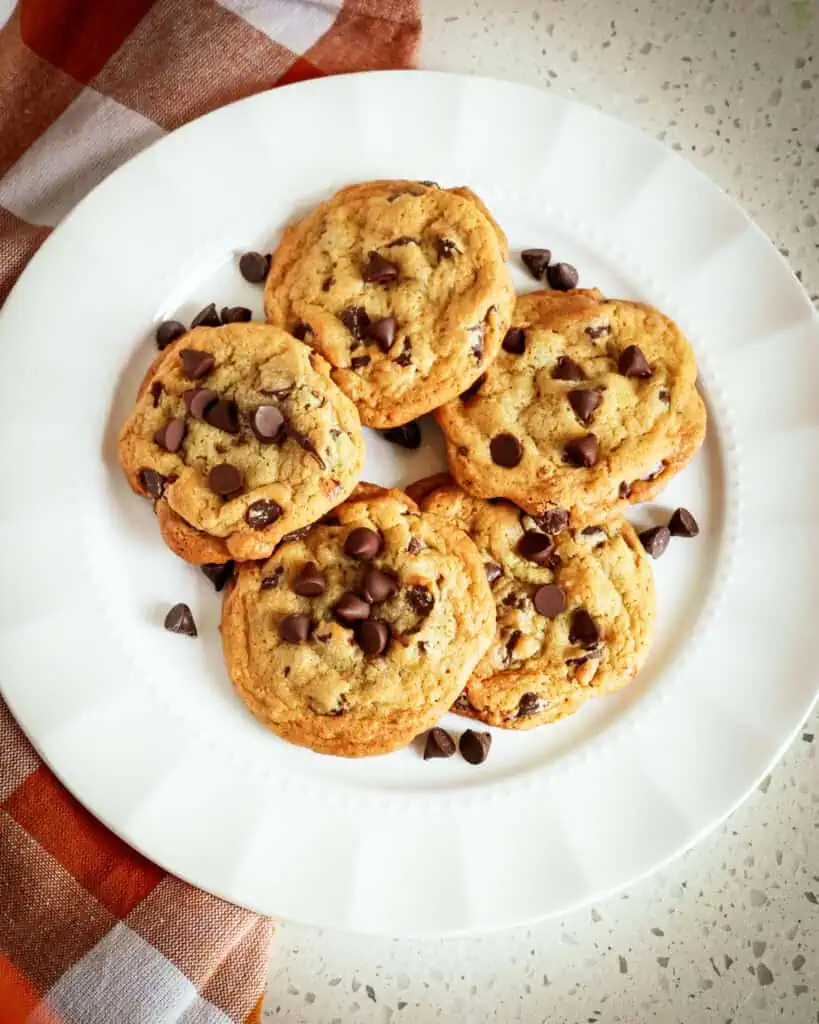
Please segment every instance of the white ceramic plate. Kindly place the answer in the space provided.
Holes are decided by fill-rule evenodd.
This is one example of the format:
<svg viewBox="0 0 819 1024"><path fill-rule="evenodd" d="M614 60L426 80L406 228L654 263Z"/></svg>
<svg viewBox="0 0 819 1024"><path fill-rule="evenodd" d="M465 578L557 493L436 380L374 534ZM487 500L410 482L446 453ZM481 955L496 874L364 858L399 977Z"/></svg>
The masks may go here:
<svg viewBox="0 0 819 1024"><path fill-rule="evenodd" d="M265 912L316 924L397 934L466 931L516 924L570 909L638 878L690 845L727 815L772 765L808 713L816 694L815 607L819 592L819 475L819 328L808 299L770 243L728 198L681 159L615 120L543 92L501 82L428 73L399 72L332 78L274 91L222 109L174 133L114 174L79 206L37 254L0 314L0 544L0 678L8 703L39 751L73 793L118 834L167 869L219 895ZM149 504L133 497L115 463L115 439L151 354L153 326L171 314L186 320L207 302L249 304L261 315L261 291L240 280L235 254L270 247L289 218L344 183L381 176L429 179L475 187L508 233L513 250L545 244L608 294L652 301L678 320L695 344L711 420L705 448L655 505L633 511L639 525L662 520L679 503L691 508L704 528L698 540L677 540L656 567L660 624L649 664L633 686L554 726L523 733L495 731L491 757L478 769L458 759L424 763L413 749L376 759L348 762L289 746L257 723L234 696L222 663L217 628L220 602L199 572L171 556L160 541ZM368 432L367 479L403 484L442 466L440 439L427 423L425 448L411 455ZM192 605L201 633L196 643L162 630L164 610L181 599ZM458 731L468 723L452 716L445 724Z"/></svg>

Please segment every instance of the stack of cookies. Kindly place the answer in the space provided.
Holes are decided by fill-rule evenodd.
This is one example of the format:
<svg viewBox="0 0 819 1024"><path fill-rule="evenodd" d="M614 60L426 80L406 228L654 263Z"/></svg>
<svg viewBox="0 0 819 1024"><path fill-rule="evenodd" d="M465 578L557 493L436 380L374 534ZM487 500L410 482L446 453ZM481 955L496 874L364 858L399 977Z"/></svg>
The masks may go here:
<svg viewBox="0 0 819 1024"><path fill-rule="evenodd" d="M222 634L226 665L239 695L257 717L286 740L345 757L381 754L405 745L450 710L500 728L527 728L555 721L632 680L647 656L655 612L650 556L661 553L672 531L663 526L639 537L621 513L629 504L650 499L691 459L704 438L706 419L691 348L673 322L652 307L575 289L577 274L539 249L525 263L553 287L515 297L505 236L479 198L466 188L443 189L430 182L378 181L346 188L288 228L272 257L246 253L240 264L245 277L264 284L265 324L251 322L248 309L206 307L189 330L172 320L157 329L158 353L120 437L120 458L132 489L153 501L161 536L178 556L202 567L224 595ZM362 425L417 438L415 419L431 411L446 436L449 472L417 482L402 492L360 482L365 445ZM485 759L490 739L467 730L460 749L473 763ZM455 746L444 731L432 728L426 754L446 756ZM165 625L195 636L189 609L177 605ZM697 525L683 509L674 516L673 531L691 537Z"/></svg>

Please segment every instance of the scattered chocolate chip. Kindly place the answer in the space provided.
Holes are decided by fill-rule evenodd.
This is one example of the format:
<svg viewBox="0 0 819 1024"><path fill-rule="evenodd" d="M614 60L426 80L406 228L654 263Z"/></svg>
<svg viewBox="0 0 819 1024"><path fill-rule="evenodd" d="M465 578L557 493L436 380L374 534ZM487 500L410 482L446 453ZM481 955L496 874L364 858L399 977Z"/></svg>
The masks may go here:
<svg viewBox="0 0 819 1024"><path fill-rule="evenodd" d="M643 531L639 535L641 542L647 553L653 558L658 558L664 553L668 546L671 538L671 532L669 528L665 526L659 526Z"/></svg>
<svg viewBox="0 0 819 1024"><path fill-rule="evenodd" d="M438 758L448 758L454 755L456 748L455 742L449 734L442 728L438 727L434 727L427 733L425 746L422 759L426 760Z"/></svg>
<svg viewBox="0 0 819 1024"><path fill-rule="evenodd" d="M221 320L222 324L238 323L243 322L250 322L252 314L250 308L239 306L223 307L221 311Z"/></svg>
<svg viewBox="0 0 819 1024"><path fill-rule="evenodd" d="M197 637L198 633L191 610L187 604L183 603L178 603L169 610L164 621L164 628L173 633L187 636L193 638Z"/></svg>
<svg viewBox="0 0 819 1024"><path fill-rule="evenodd" d="M686 509L681 507L675 510L669 521L668 526L671 535L686 538L691 538L696 537L699 533L699 526L693 515Z"/></svg>
<svg viewBox="0 0 819 1024"><path fill-rule="evenodd" d="M478 765L484 762L488 756L492 738L488 732L476 732L468 728L461 736L459 742L460 753L465 760L471 764Z"/></svg>
<svg viewBox="0 0 819 1024"><path fill-rule="evenodd" d="M312 626L309 616L305 614L298 613L285 616L279 624L278 631L279 636L285 643L297 644L305 642L309 638Z"/></svg>
<svg viewBox="0 0 819 1024"><path fill-rule="evenodd" d="M566 604L565 594L561 587L556 584L546 584L537 588L532 597L533 604L538 613L548 618L554 618L565 610Z"/></svg>
<svg viewBox="0 0 819 1024"><path fill-rule="evenodd" d="M419 616L425 617L430 614L435 603L434 597L427 587L420 585L413 585L407 589L405 596L408 604Z"/></svg>
<svg viewBox="0 0 819 1024"><path fill-rule="evenodd" d="M399 269L398 265L386 259L375 251L369 251L368 256L368 261L362 269L362 279L367 283L376 283L383 284L391 282L397 279L399 274Z"/></svg>
<svg viewBox="0 0 819 1024"><path fill-rule="evenodd" d="M552 539L548 534L535 531L526 531L518 543L518 552L522 557L539 565L546 565L552 546Z"/></svg>
<svg viewBox="0 0 819 1024"><path fill-rule="evenodd" d="M147 493L154 499L159 499L162 495L167 482L167 478L153 469L144 468L139 471L138 477L140 484Z"/></svg>
<svg viewBox="0 0 819 1024"><path fill-rule="evenodd" d="M492 438L490 444L490 451L493 461L498 465L505 468L515 468L520 462L523 454L521 443L513 434L499 434Z"/></svg>
<svg viewBox="0 0 819 1024"><path fill-rule="evenodd" d="M503 350L511 354L520 355L524 353L526 346L526 336L524 328L513 327L508 330L502 343Z"/></svg>
<svg viewBox="0 0 819 1024"><path fill-rule="evenodd" d="M193 319L191 323L191 329L199 327L215 327L220 326L220 319L214 303L210 303L199 312Z"/></svg>
<svg viewBox="0 0 819 1024"><path fill-rule="evenodd" d="M267 405L261 405L254 410L250 417L251 428L257 439L263 443L271 443L280 438L284 424L284 418L277 406Z"/></svg>
<svg viewBox="0 0 819 1024"><path fill-rule="evenodd" d="M234 572L234 561L228 561L224 563L208 563L200 566L202 572L212 584L216 592L221 592L226 584L230 581Z"/></svg>
<svg viewBox="0 0 819 1024"><path fill-rule="evenodd" d="M157 348L161 351L188 331L181 322L174 320L168 320L160 323L156 330L155 337Z"/></svg>
<svg viewBox="0 0 819 1024"><path fill-rule="evenodd" d="M192 380L196 380L201 378L207 374L213 367L215 363L214 357L209 353L194 349L183 349L179 353L183 371L188 378Z"/></svg>
<svg viewBox="0 0 819 1024"><path fill-rule="evenodd" d="M390 629L385 623L369 620L359 623L355 629L355 637L358 644L365 655L376 656L384 653L389 644L390 636Z"/></svg>
<svg viewBox="0 0 819 1024"><path fill-rule="evenodd" d="M178 417L170 420L155 432L154 437L155 443L170 453L176 453L180 448L186 432L186 423L184 417Z"/></svg>
<svg viewBox="0 0 819 1024"><path fill-rule="evenodd" d="M629 498L630 488L630 484L625 481L620 483L618 490L618 494L619 498L624 499Z"/></svg>
<svg viewBox="0 0 819 1024"><path fill-rule="evenodd" d="M551 250L540 248L534 248L521 251L521 258L527 268L536 280L543 280L545 276L548 266L551 260Z"/></svg>
<svg viewBox="0 0 819 1024"><path fill-rule="evenodd" d="M651 376L652 371L644 355L638 346L634 345L630 345L620 355L618 361L618 372L622 375L628 377L647 378Z"/></svg>
<svg viewBox="0 0 819 1024"><path fill-rule="evenodd" d="M517 711L517 718L529 717L543 710L544 703L540 697L534 692L526 692L520 699Z"/></svg>
<svg viewBox="0 0 819 1024"><path fill-rule="evenodd" d="M546 275L549 284L553 289L563 291L568 291L576 287L578 283L578 272L572 265L562 262L552 264L547 268Z"/></svg>
<svg viewBox="0 0 819 1024"><path fill-rule="evenodd" d="M314 459L322 470L326 468L324 461L315 447L312 441L305 435L288 424L286 427L286 432L287 436L295 440L298 445Z"/></svg>
<svg viewBox="0 0 819 1024"><path fill-rule="evenodd" d="M334 284L335 280L333 276L329 276L322 282L322 289L325 293L329 291Z"/></svg>
<svg viewBox="0 0 819 1024"><path fill-rule="evenodd" d="M207 405L203 414L204 421L215 428L230 434L235 434L239 432L238 408L235 402L229 399L220 399Z"/></svg>
<svg viewBox="0 0 819 1024"><path fill-rule="evenodd" d="M151 383L150 392L154 408L158 407L160 398L164 391L163 384L159 381L155 381Z"/></svg>
<svg viewBox="0 0 819 1024"><path fill-rule="evenodd" d="M393 575L377 569L371 568L365 573L361 588L362 597L372 604L381 603L394 595L398 588L397 580Z"/></svg>
<svg viewBox="0 0 819 1024"><path fill-rule="evenodd" d="M348 307L339 314L339 319L348 331L352 334L354 338L361 340L370 324L370 319L366 311L363 307Z"/></svg>
<svg viewBox="0 0 819 1024"><path fill-rule="evenodd" d="M205 412L209 406L218 400L218 394L215 390L209 389L202 389L196 388L184 392L183 397L184 401L189 413L196 419L203 419Z"/></svg>
<svg viewBox="0 0 819 1024"><path fill-rule="evenodd" d="M452 258L456 253L460 254L460 249L452 240L442 237L436 238L436 252L439 260Z"/></svg>
<svg viewBox="0 0 819 1024"><path fill-rule="evenodd" d="M663 388L658 393L658 398L661 403L667 406L670 405L670 390Z"/></svg>
<svg viewBox="0 0 819 1024"><path fill-rule="evenodd" d="M594 413L600 404L602 393L600 389L581 389L573 390L568 393L568 401L575 414L582 424L587 425L592 421Z"/></svg>
<svg viewBox="0 0 819 1024"><path fill-rule="evenodd" d="M293 581L292 588L293 592L300 596L310 598L321 596L325 592L326 586L325 576L315 563L310 562L304 565Z"/></svg>
<svg viewBox="0 0 819 1024"><path fill-rule="evenodd" d="M346 539L344 547L345 554L356 559L369 561L376 557L382 548L383 540L379 533L365 527L353 529Z"/></svg>
<svg viewBox="0 0 819 1024"><path fill-rule="evenodd" d="M588 647L596 646L600 639L599 628L592 617L584 608L578 608L572 613L569 637L570 643Z"/></svg>
<svg viewBox="0 0 819 1024"><path fill-rule="evenodd" d="M386 354L392 346L397 328L397 319L391 315L371 322L365 331L366 338L376 342L381 350Z"/></svg>
<svg viewBox="0 0 819 1024"><path fill-rule="evenodd" d="M259 499L249 505L244 516L246 523L254 529L260 530L277 521L283 513L281 506L272 499Z"/></svg>
<svg viewBox="0 0 819 1024"><path fill-rule="evenodd" d="M591 325L585 328L585 334L592 339L596 340L606 334L610 333L611 329L608 324L601 324L597 325Z"/></svg>
<svg viewBox="0 0 819 1024"><path fill-rule="evenodd" d="M352 357L350 365L353 370L359 369L371 363L371 356L365 355L361 356Z"/></svg>
<svg viewBox="0 0 819 1024"><path fill-rule="evenodd" d="M462 402L466 402L475 397L485 382L486 378L486 374L482 374L463 392L459 396Z"/></svg>
<svg viewBox="0 0 819 1024"><path fill-rule="evenodd" d="M412 554L416 554L423 550L424 546L422 542L415 536L411 536L407 546L407 551Z"/></svg>
<svg viewBox="0 0 819 1024"><path fill-rule="evenodd" d="M306 323L298 322L292 329L290 333L298 340L304 341L311 329Z"/></svg>
<svg viewBox="0 0 819 1024"><path fill-rule="evenodd" d="M500 566L495 563L489 562L484 562L484 568L487 580L490 585L503 575L503 572Z"/></svg>
<svg viewBox="0 0 819 1024"><path fill-rule="evenodd" d="M244 253L240 258L239 263L239 271L246 281L256 284L263 283L267 275L269 267L269 261L266 256L258 252L252 251Z"/></svg>
<svg viewBox="0 0 819 1024"><path fill-rule="evenodd" d="M408 366L412 361L411 348L411 344L408 338L405 337L401 353L396 357L394 361L396 365L404 367Z"/></svg>
<svg viewBox="0 0 819 1024"><path fill-rule="evenodd" d="M273 571L271 575L267 577L263 577L260 583L260 589L271 589L277 587L284 572L284 568L282 565L278 565Z"/></svg>
<svg viewBox="0 0 819 1024"><path fill-rule="evenodd" d="M591 468L597 463L599 451L598 441L595 435L590 433L582 437L571 440L564 447L564 458L568 463L577 467Z"/></svg>
<svg viewBox="0 0 819 1024"><path fill-rule="evenodd" d="M234 466L228 463L222 463L213 467L208 474L208 487L214 493L222 497L227 498L241 491L244 485L244 478L242 472Z"/></svg>
<svg viewBox="0 0 819 1024"><path fill-rule="evenodd" d="M552 372L553 379L576 381L585 380L586 378L584 371L574 360L567 356L560 356Z"/></svg>
<svg viewBox="0 0 819 1024"><path fill-rule="evenodd" d="M547 510L541 515L535 518L543 531L548 534L553 535L563 531L567 527L568 523L569 514L567 510L560 508L552 508Z"/></svg>
<svg viewBox="0 0 819 1024"><path fill-rule="evenodd" d="M420 425L416 419L406 424L381 431L382 436L387 440L402 447L409 449L417 449L421 446L422 438Z"/></svg>

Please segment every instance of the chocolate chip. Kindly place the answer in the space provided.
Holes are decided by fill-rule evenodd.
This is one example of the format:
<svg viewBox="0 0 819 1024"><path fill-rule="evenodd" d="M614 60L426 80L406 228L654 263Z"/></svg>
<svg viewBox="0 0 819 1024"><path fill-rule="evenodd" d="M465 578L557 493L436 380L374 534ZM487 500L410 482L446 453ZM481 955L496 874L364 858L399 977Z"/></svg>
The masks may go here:
<svg viewBox="0 0 819 1024"><path fill-rule="evenodd" d="M325 463L312 442L308 437L288 424L286 427L287 436L293 439L305 451L315 460L321 469L325 469Z"/></svg>
<svg viewBox="0 0 819 1024"><path fill-rule="evenodd" d="M667 406L670 405L670 390L663 388L658 393L658 398L661 403Z"/></svg>
<svg viewBox="0 0 819 1024"><path fill-rule="evenodd" d="M361 590L362 595L370 604L380 603L392 597L398 589L396 578L392 575L380 570L372 568L364 574Z"/></svg>
<svg viewBox="0 0 819 1024"><path fill-rule="evenodd" d="M376 656L385 652L389 644L390 636L390 629L385 623L368 620L359 623L355 629L355 637L358 644L365 655Z"/></svg>
<svg viewBox="0 0 819 1024"><path fill-rule="evenodd" d="M521 443L513 434L499 434L492 438L490 444L490 451L493 461L498 465L505 468L515 468L520 462L523 454Z"/></svg>
<svg viewBox="0 0 819 1024"><path fill-rule="evenodd" d="M427 733L425 746L422 759L426 760L438 758L448 758L454 755L456 748L455 742L449 734L442 728L438 727L434 727Z"/></svg>
<svg viewBox="0 0 819 1024"><path fill-rule="evenodd" d="M647 553L654 559L658 558L664 553L668 546L671 538L671 532L669 528L665 526L659 526L643 531L639 535L640 540Z"/></svg>
<svg viewBox="0 0 819 1024"><path fill-rule="evenodd" d="M484 324L477 324L469 327L467 332L471 339L470 351L478 363L482 360L484 351Z"/></svg>
<svg viewBox="0 0 819 1024"><path fill-rule="evenodd" d="M634 345L629 345L621 354L618 360L618 372L622 375L628 377L647 378L651 376L652 372L650 367L644 355L638 346Z"/></svg>
<svg viewBox="0 0 819 1024"><path fill-rule="evenodd" d="M604 649L602 645L600 645L589 650L585 653L583 655L566 659L566 664L579 666L586 663L591 660L602 658Z"/></svg>
<svg viewBox="0 0 819 1024"><path fill-rule="evenodd" d="M267 577L263 577L260 582L260 589L272 589L278 586L279 583L284 572L284 568L282 565L278 565L273 571L271 575Z"/></svg>
<svg viewBox="0 0 819 1024"><path fill-rule="evenodd" d="M380 534L366 527L361 527L352 530L345 540L344 551L348 556L361 560L370 560L376 557L381 550L383 542Z"/></svg>
<svg viewBox="0 0 819 1024"><path fill-rule="evenodd" d="M298 322L292 329L290 333L298 340L304 341L311 329L306 323Z"/></svg>
<svg viewBox="0 0 819 1024"><path fill-rule="evenodd" d="M428 180L422 180L418 183L429 188L436 189L440 189L441 186L436 181Z"/></svg>
<svg viewBox="0 0 819 1024"><path fill-rule="evenodd" d="M251 428L257 439L263 443L270 443L275 441L280 437L284 423L284 418L277 406L267 405L261 405L255 409L250 418Z"/></svg>
<svg viewBox="0 0 819 1024"><path fill-rule="evenodd" d="M406 592L406 600L410 607L420 616L425 617L430 614L435 603L434 597L427 587L420 585L412 585Z"/></svg>
<svg viewBox="0 0 819 1024"><path fill-rule="evenodd" d="M155 432L154 437L155 443L170 453L176 453L180 448L186 432L186 423L184 417L178 417L170 420Z"/></svg>
<svg viewBox="0 0 819 1024"><path fill-rule="evenodd" d="M164 621L164 628L170 632L195 638L198 634L191 610L187 604L182 603L178 603L169 610Z"/></svg>
<svg viewBox="0 0 819 1024"><path fill-rule="evenodd" d="M448 259L453 257L456 253L460 254L460 250L453 240L442 237L436 238L436 252L439 259Z"/></svg>
<svg viewBox="0 0 819 1024"><path fill-rule="evenodd" d="M478 765L484 762L488 756L492 738L488 732L478 732L468 729L461 736L459 742L460 753L465 760L471 764Z"/></svg>
<svg viewBox="0 0 819 1024"><path fill-rule="evenodd" d="M202 572L212 584L216 592L221 592L226 584L230 581L233 576L234 570L234 561L228 561L224 563L208 563L200 566Z"/></svg>
<svg viewBox="0 0 819 1024"><path fill-rule="evenodd" d="M287 643L294 644L306 642L310 635L312 624L309 616L301 613L287 615L279 622L278 633L280 639Z"/></svg>
<svg viewBox="0 0 819 1024"><path fill-rule="evenodd" d="M361 356L352 357L350 365L353 370L359 369L371 363L371 356L365 355Z"/></svg>
<svg viewBox="0 0 819 1024"><path fill-rule="evenodd" d="M417 420L413 420L406 424L381 431L382 436L387 440L402 447L409 449L418 449L421 445L422 440L421 427Z"/></svg>
<svg viewBox="0 0 819 1024"><path fill-rule="evenodd" d="M630 484L625 481L620 483L618 490L618 494L619 498L624 499L629 498L630 488Z"/></svg>
<svg viewBox="0 0 819 1024"><path fill-rule="evenodd" d="M339 314L339 319L348 331L352 334L354 338L361 340L370 324L370 319L366 311L363 307L348 307Z"/></svg>
<svg viewBox="0 0 819 1024"><path fill-rule="evenodd" d="M569 636L570 643L588 647L596 646L600 639L599 630L592 616L583 608L578 608L572 613Z"/></svg>
<svg viewBox="0 0 819 1024"><path fill-rule="evenodd" d="M590 325L585 328L585 334L592 339L597 339L606 334L610 333L611 329L608 324L601 324L597 325Z"/></svg>
<svg viewBox="0 0 819 1024"><path fill-rule="evenodd" d="M326 586L325 576L315 563L310 562L304 565L293 581L292 588L293 592L300 596L311 598L320 596L325 592Z"/></svg>
<svg viewBox="0 0 819 1024"><path fill-rule="evenodd" d="M552 547L552 538L547 534L535 531L526 531L518 543L518 552L522 557L539 565L545 565Z"/></svg>
<svg viewBox="0 0 819 1024"><path fill-rule="evenodd" d="M411 536L407 546L407 551L412 554L417 554L424 548L424 544L415 536Z"/></svg>
<svg viewBox="0 0 819 1024"><path fill-rule="evenodd" d="M138 477L140 484L145 491L154 499L159 499L162 495L167 482L167 478L153 469L144 468L139 471Z"/></svg>
<svg viewBox="0 0 819 1024"><path fill-rule="evenodd" d="M554 618L565 610L566 604L566 597L561 587L556 584L546 584L537 588L532 597L533 604L538 613L548 618Z"/></svg>
<svg viewBox="0 0 819 1024"><path fill-rule="evenodd" d="M577 467L591 468L597 463L599 451L598 441L595 435L590 433L582 437L571 440L564 447L564 458L568 463Z"/></svg>
<svg viewBox="0 0 819 1024"><path fill-rule="evenodd" d="M251 320L252 313L250 309L246 307L236 306L231 307L223 307L221 311L221 322L224 324L247 322Z"/></svg>
<svg viewBox="0 0 819 1024"><path fill-rule="evenodd" d="M209 353L194 349L184 349L179 353L183 371L186 376L193 381L201 378L207 374L213 367L215 363L214 356Z"/></svg>
<svg viewBox="0 0 819 1024"><path fill-rule="evenodd" d="M398 265L386 259L375 251L369 251L368 256L368 261L362 269L362 279L367 283L377 283L382 284L391 282L397 279L399 272Z"/></svg>
<svg viewBox="0 0 819 1024"><path fill-rule="evenodd" d="M553 379L576 381L585 380L586 378L584 371L574 360L567 356L560 356L552 372Z"/></svg>
<svg viewBox="0 0 819 1024"><path fill-rule="evenodd" d="M543 280L549 264L551 260L551 250L540 248L534 248L521 251L521 258L524 263L532 275L537 280Z"/></svg>
<svg viewBox="0 0 819 1024"><path fill-rule="evenodd" d="M325 293L328 292L335 283L335 277L329 276L322 282L322 289Z"/></svg>
<svg viewBox="0 0 819 1024"><path fill-rule="evenodd" d="M213 467L208 474L208 487L214 493L224 498L229 497L241 491L244 485L244 480L242 472L234 466L228 463L222 463Z"/></svg>
<svg viewBox="0 0 819 1024"><path fill-rule="evenodd" d="M465 391L460 394L461 401L466 402L475 397L478 393L485 382L486 378L486 374L482 374Z"/></svg>
<svg viewBox="0 0 819 1024"><path fill-rule="evenodd" d="M238 409L234 401L227 399L220 399L215 402L208 404L203 414L204 421L215 428L230 434L235 434L239 432Z"/></svg>
<svg viewBox="0 0 819 1024"><path fill-rule="evenodd" d="M215 327L220 326L220 319L214 303L210 303L199 312L193 319L191 323L191 329L199 327Z"/></svg>
<svg viewBox="0 0 819 1024"><path fill-rule="evenodd" d="M578 272L572 265L562 262L550 265L547 269L546 274L549 285L554 289L562 291L567 291L576 287L578 283Z"/></svg>
<svg viewBox="0 0 819 1024"><path fill-rule="evenodd" d="M277 521L283 513L281 506L271 499L259 499L249 505L244 516L246 523L254 529L260 530Z"/></svg>
<svg viewBox="0 0 819 1024"><path fill-rule="evenodd" d="M244 253L240 258L239 263L239 271L246 281L256 284L264 282L269 268L269 261L266 256L258 252L252 251Z"/></svg>
<svg viewBox="0 0 819 1024"><path fill-rule="evenodd" d="M552 508L547 510L535 519L545 533L552 535L559 533L567 527L569 515L567 510L559 508Z"/></svg>
<svg viewBox="0 0 819 1024"><path fill-rule="evenodd" d="M506 649L505 654L505 663L509 664L512 659L514 649L521 635L521 630L513 630L507 640L505 646Z"/></svg>
<svg viewBox="0 0 819 1024"><path fill-rule="evenodd" d="M290 532L282 536L277 546L277 548L287 543L301 539L308 533L310 528L309 526L305 526Z"/></svg>
<svg viewBox="0 0 819 1024"><path fill-rule="evenodd" d="M155 381L151 383L150 392L154 408L158 407L161 396L163 394L164 390L163 384L159 381Z"/></svg>
<svg viewBox="0 0 819 1024"><path fill-rule="evenodd" d="M452 705L450 710L457 711L474 711L475 709L466 696L465 693L461 693L456 699Z"/></svg>
<svg viewBox="0 0 819 1024"><path fill-rule="evenodd" d="M411 344L408 338L405 337L401 353L396 357L394 361L396 365L404 367L408 366L412 361L411 348Z"/></svg>
<svg viewBox="0 0 819 1024"><path fill-rule="evenodd" d="M381 350L386 354L392 346L397 328L397 319L391 315L371 322L365 332L366 338L376 342Z"/></svg>
<svg viewBox="0 0 819 1024"><path fill-rule="evenodd" d="M600 389L579 389L568 392L568 400L571 407L582 424L587 425L592 421L595 412L601 401L602 393Z"/></svg>
<svg viewBox="0 0 819 1024"><path fill-rule="evenodd" d="M513 327L508 330L502 343L503 350L511 354L520 355L524 353L526 346L526 336L524 328L517 328Z"/></svg>
<svg viewBox="0 0 819 1024"><path fill-rule="evenodd" d="M521 696L518 706L517 713L518 718L529 717L544 710L544 703L540 697L534 692L527 692Z"/></svg>
<svg viewBox="0 0 819 1024"><path fill-rule="evenodd" d="M175 320L168 320L160 323L156 330L155 337L157 348L161 351L188 331L183 324Z"/></svg>
<svg viewBox="0 0 819 1024"><path fill-rule="evenodd" d="M675 510L670 519L668 525L671 535L680 537L689 538L696 537L699 533L699 526L693 515L686 509L681 507Z"/></svg>
<svg viewBox="0 0 819 1024"><path fill-rule="evenodd" d="M487 580L490 585L504 574L501 567L495 563L489 562L484 562L484 568Z"/></svg>

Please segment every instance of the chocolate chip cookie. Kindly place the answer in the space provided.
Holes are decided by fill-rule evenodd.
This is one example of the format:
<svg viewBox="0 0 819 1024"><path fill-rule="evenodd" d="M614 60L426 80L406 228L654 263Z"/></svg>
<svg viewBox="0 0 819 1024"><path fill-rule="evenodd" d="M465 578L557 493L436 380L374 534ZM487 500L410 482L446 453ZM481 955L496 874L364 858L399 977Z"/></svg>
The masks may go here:
<svg viewBox="0 0 819 1024"><path fill-rule="evenodd" d="M633 528L623 517L615 517L600 525L570 530L565 513L537 520L506 501L491 502L472 497L438 476L411 488L421 499L423 512L462 527L478 548L495 602L497 624L494 639L455 703L452 710L494 726L524 729L555 721L578 710L590 697L614 692L630 682L644 663L652 634L655 606L653 580L648 558Z"/></svg>
<svg viewBox="0 0 819 1024"><path fill-rule="evenodd" d="M284 535L311 523L351 494L360 474L364 449L359 417L351 401L332 383L329 366L319 354L278 328L262 324L234 323L225 326L196 328L175 340L158 356L139 392L137 403L120 436L119 457L132 488L140 495L154 499L161 532L168 545L181 557L198 564L265 558Z"/></svg>
<svg viewBox="0 0 819 1024"><path fill-rule="evenodd" d="M696 362L690 345L673 321L649 305L621 300L606 300L596 290L564 293L536 292L520 296L499 357L470 389L435 413L446 435L450 471L461 486L479 497L507 497L534 515L554 508L568 510L573 527L594 523L631 503L649 500L693 457L705 437L706 409L696 389Z"/></svg>
<svg viewBox="0 0 819 1024"><path fill-rule="evenodd" d="M493 638L495 626L494 604L478 550L458 527L420 514L417 507L404 493L366 488L299 537L281 545L266 563L240 566L223 606L222 633L226 666L241 698L256 716L284 739L320 752L352 757L385 753L402 746L429 727L450 707Z"/></svg>
<svg viewBox="0 0 819 1024"><path fill-rule="evenodd" d="M471 385L495 358L510 322L515 295L506 263L507 241L479 198L465 188L447 189L412 181L377 181L345 188L287 229L272 260L265 287L265 310L268 321L285 328L317 349L333 366L333 379L356 404L364 425L385 428L403 424L454 398Z"/></svg>

